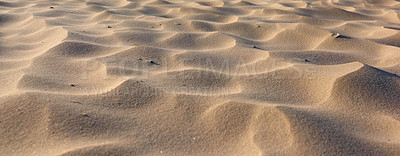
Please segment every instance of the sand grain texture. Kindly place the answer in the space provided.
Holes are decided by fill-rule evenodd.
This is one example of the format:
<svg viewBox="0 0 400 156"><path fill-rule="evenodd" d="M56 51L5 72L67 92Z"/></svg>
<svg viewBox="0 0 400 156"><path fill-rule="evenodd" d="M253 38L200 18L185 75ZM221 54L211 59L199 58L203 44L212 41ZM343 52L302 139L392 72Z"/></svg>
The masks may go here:
<svg viewBox="0 0 400 156"><path fill-rule="evenodd" d="M194 0L8 0L0 0L0 105L0 155L226 155L400 155L400 0L392 0Z"/></svg>

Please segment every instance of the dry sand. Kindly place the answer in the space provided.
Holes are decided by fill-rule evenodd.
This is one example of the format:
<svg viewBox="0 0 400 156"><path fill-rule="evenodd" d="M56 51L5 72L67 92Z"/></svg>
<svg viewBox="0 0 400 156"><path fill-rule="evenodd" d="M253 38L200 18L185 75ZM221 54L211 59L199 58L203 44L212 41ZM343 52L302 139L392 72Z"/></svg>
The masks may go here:
<svg viewBox="0 0 400 156"><path fill-rule="evenodd" d="M214 155L326 155L351 154L400 155L400 0L249 0L244 1L216 0L142 0L1 0L0 8L0 155Z"/></svg>

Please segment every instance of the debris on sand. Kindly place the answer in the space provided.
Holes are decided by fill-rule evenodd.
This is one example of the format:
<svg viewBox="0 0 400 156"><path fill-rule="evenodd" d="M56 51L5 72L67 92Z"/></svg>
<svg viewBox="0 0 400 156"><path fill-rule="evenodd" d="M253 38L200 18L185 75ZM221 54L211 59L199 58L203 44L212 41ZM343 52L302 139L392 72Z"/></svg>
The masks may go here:
<svg viewBox="0 0 400 156"><path fill-rule="evenodd" d="M83 113L82 116L84 117L88 117L90 116L86 113Z"/></svg>
<svg viewBox="0 0 400 156"><path fill-rule="evenodd" d="M150 61L150 64L159 65L160 65L160 64L154 61Z"/></svg>
<svg viewBox="0 0 400 156"><path fill-rule="evenodd" d="M334 33L330 36L337 38L341 38L350 39L350 37L342 35L338 33Z"/></svg>
<svg viewBox="0 0 400 156"><path fill-rule="evenodd" d="M334 33L330 36L337 38L340 36L342 36L338 33Z"/></svg>

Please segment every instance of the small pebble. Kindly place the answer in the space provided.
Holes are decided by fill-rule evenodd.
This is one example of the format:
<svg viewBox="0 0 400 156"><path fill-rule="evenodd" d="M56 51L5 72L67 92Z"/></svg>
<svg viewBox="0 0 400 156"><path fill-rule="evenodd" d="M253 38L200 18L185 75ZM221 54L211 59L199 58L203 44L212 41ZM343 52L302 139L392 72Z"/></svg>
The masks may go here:
<svg viewBox="0 0 400 156"><path fill-rule="evenodd" d="M261 49L261 48L257 46L253 46L253 48L257 49Z"/></svg>
<svg viewBox="0 0 400 156"><path fill-rule="evenodd" d="M106 27L109 28L113 28L110 26Z"/></svg>
<svg viewBox="0 0 400 156"><path fill-rule="evenodd" d="M305 62L310 62L310 61L306 59Z"/></svg>
<svg viewBox="0 0 400 156"><path fill-rule="evenodd" d="M54 7L50 7L50 9L54 9Z"/></svg>
<svg viewBox="0 0 400 156"><path fill-rule="evenodd" d="M75 87L77 85L71 84L72 87Z"/></svg>
<svg viewBox="0 0 400 156"><path fill-rule="evenodd" d="M138 60L142 61L144 59L140 58Z"/></svg>
<svg viewBox="0 0 400 156"><path fill-rule="evenodd" d="M333 33L332 36L336 38L344 38L349 39L349 37L345 36L340 35L342 34L337 33Z"/></svg>
<svg viewBox="0 0 400 156"><path fill-rule="evenodd" d="M153 61L150 61L150 63L156 65L161 65Z"/></svg>
<svg viewBox="0 0 400 156"><path fill-rule="evenodd" d="M87 113L83 113L82 116L86 117L90 117L89 116Z"/></svg>
<svg viewBox="0 0 400 156"><path fill-rule="evenodd" d="M176 24L179 25L181 25L181 23Z"/></svg>

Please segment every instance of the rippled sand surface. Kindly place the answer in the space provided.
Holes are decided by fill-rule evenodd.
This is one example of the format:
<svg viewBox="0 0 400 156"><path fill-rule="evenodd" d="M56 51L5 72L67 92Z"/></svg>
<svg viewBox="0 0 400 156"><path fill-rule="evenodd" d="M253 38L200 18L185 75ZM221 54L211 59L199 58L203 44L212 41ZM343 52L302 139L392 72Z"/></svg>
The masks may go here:
<svg viewBox="0 0 400 156"><path fill-rule="evenodd" d="M0 113L0 155L226 155L348 155L352 154L369 155L400 155L400 0L394 0L178 0L0 0Z"/></svg>

